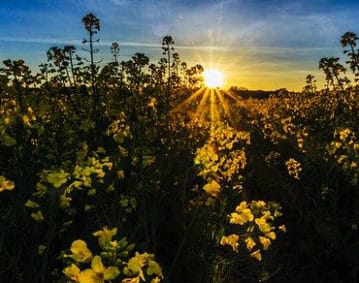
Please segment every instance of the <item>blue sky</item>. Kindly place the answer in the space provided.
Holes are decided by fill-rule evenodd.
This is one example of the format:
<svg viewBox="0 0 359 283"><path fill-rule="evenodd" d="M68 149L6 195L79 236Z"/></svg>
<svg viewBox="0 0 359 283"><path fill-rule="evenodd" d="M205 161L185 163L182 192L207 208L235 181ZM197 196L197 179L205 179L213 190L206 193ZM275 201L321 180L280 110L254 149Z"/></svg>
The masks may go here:
<svg viewBox="0 0 359 283"><path fill-rule="evenodd" d="M323 76L318 70L318 60L325 56L342 56L342 50L339 43L340 36L347 31L359 32L359 1L309 0L192 0L71 0L1 0L0 11L0 59L22 59L35 69L37 65L46 61L46 51L53 45L77 44L79 53L86 55L81 49L81 39L87 36L80 19L91 11L100 19L101 27L99 47L101 51L97 56L106 62L110 60L110 44L115 41L120 44L120 60L126 60L136 52L143 52L156 63L161 56L160 44L163 36L169 34L174 38L176 50L189 65L200 63L206 68L214 67L224 71L228 85L234 85L257 89L273 89L284 87L289 89L300 90L308 73L314 74L317 78L319 88L323 83Z"/></svg>

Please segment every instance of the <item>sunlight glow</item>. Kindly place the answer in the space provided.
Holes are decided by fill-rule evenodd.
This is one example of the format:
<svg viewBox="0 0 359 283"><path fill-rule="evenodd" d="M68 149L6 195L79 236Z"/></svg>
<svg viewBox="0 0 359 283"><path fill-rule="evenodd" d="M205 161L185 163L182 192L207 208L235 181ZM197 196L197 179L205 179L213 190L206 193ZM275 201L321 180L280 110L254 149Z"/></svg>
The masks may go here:
<svg viewBox="0 0 359 283"><path fill-rule="evenodd" d="M205 79L205 85L208 87L213 88L222 87L224 82L223 75L223 73L218 70L214 69L208 69L210 70L205 70L203 73L204 81Z"/></svg>
<svg viewBox="0 0 359 283"><path fill-rule="evenodd" d="M208 122L211 126L211 128L221 123L232 123L234 120L233 106L241 104L242 100L234 93L230 90L225 91L216 87L204 87L197 90L183 101L175 108L170 112L178 119L177 115L181 113L185 115L190 122L202 127Z"/></svg>

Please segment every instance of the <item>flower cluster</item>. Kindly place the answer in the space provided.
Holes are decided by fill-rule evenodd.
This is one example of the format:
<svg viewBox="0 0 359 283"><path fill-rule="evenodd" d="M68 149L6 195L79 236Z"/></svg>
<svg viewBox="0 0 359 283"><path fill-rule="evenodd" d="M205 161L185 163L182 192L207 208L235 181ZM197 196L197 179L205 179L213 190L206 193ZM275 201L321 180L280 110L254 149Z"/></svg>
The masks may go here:
<svg viewBox="0 0 359 283"><path fill-rule="evenodd" d="M118 118L111 123L108 128L106 132L107 136L112 136L114 140L118 143L123 143L125 139L132 139L132 132L131 134L130 126L126 124L126 116L124 112L121 112Z"/></svg>
<svg viewBox="0 0 359 283"><path fill-rule="evenodd" d="M134 244L128 244L126 237L116 241L112 238L117 234L117 228L110 229L104 226L103 229L95 232L91 235L98 238L98 244L101 251L99 255L94 255L92 251L88 247L86 242L80 239L73 241L70 248L71 254L64 254L64 258L67 266L63 270L64 275L69 279L75 282L84 283L104 283L112 280L121 278L123 283L135 283L146 282L147 279L151 279L151 283L160 283L162 276L161 266L155 261L153 254L135 252L134 256L128 259L130 252L134 249Z"/></svg>
<svg viewBox="0 0 359 283"><path fill-rule="evenodd" d="M345 173L350 179L350 180L353 185L357 185L359 180L359 167L358 169L359 161L359 143L356 137L355 132L348 128L343 128L345 129L336 130L334 134L334 139L330 146L330 151L335 157L337 162Z"/></svg>
<svg viewBox="0 0 359 283"><path fill-rule="evenodd" d="M4 144L4 145L8 147L12 146L16 144L16 139L10 134L8 129L16 120L18 109L17 105L15 100L11 99L12 100L5 100L1 102L0 109L0 142Z"/></svg>
<svg viewBox="0 0 359 283"><path fill-rule="evenodd" d="M300 178L300 174L302 171L301 163L296 160L292 158L288 159L290 160L287 160L285 164L286 164L288 172L288 174L294 178L294 179L299 180Z"/></svg>
<svg viewBox="0 0 359 283"><path fill-rule="evenodd" d="M25 127L32 127L35 121L36 121L36 117L34 112L32 108L29 106L26 110L26 114L25 112L22 116L22 120Z"/></svg>
<svg viewBox="0 0 359 283"><path fill-rule="evenodd" d="M240 173L245 167L247 163L245 152L245 146L250 144L250 135L248 132L238 131L228 126L223 125L217 128L211 130L209 141L202 147L198 149L195 159L195 163L199 169L198 175L204 178L207 182L203 187L204 191L205 191L212 196L218 196L221 190L221 184L230 184L235 189L241 189L242 177Z"/></svg>
<svg viewBox="0 0 359 283"><path fill-rule="evenodd" d="M227 236L222 236L220 243L222 245L230 245L233 251L237 252L241 241L245 243L246 249L250 252L250 256L255 258L260 261L262 257L261 252L268 250L273 240L275 240L277 236L276 231L280 231L285 232L287 228L283 225L275 227L273 223L277 217L282 215L280 206L276 203L272 202L267 202L261 201L252 201L249 203L242 201L229 216L229 223L235 225L239 225L239 229L243 230L243 234L231 234Z"/></svg>
<svg viewBox="0 0 359 283"><path fill-rule="evenodd" d="M13 181L7 180L4 176L0 175L0 192L7 190L13 190L15 187L15 185Z"/></svg>
<svg viewBox="0 0 359 283"><path fill-rule="evenodd" d="M28 200L25 204L26 207L32 210L31 217L35 219L38 222L43 221L45 217L38 203L35 199L40 200L49 195L55 195L58 200L59 206L70 214L70 208L72 199L72 195L75 190L82 190L86 192L89 197L96 195L98 184L104 184L104 178L107 172L111 170L113 166L113 164L107 156L101 158L99 153L103 153L100 148L97 152L93 152L91 156L83 156L78 160L71 173L67 172L63 169L51 170L44 170L39 173L40 180L36 185L36 190L33 194L34 199ZM89 204L85 203L84 210L87 211L93 207ZM106 193L114 190L113 186L109 185L110 189L106 189Z"/></svg>

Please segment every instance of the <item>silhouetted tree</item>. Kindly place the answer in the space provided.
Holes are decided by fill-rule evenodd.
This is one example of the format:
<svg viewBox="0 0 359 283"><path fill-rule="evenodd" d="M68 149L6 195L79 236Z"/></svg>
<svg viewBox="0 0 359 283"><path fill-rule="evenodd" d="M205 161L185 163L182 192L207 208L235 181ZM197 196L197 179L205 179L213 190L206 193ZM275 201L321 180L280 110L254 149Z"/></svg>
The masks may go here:
<svg viewBox="0 0 359 283"><path fill-rule="evenodd" d="M26 95L29 88L31 86L36 82L36 77L32 75L30 68L25 64L24 60L21 59L17 60L12 60L8 59L3 61L5 68L0 68L0 72L5 75L9 78L12 86L13 91L20 109L20 113L23 113L24 106L23 105L23 97Z"/></svg>
<svg viewBox="0 0 359 283"><path fill-rule="evenodd" d="M167 55L167 60L168 76L168 80L170 80L171 74L171 51L174 51L174 47L171 46L174 44L174 41L172 37L168 35L166 36L164 36L162 42L163 55Z"/></svg>
<svg viewBox="0 0 359 283"><path fill-rule="evenodd" d="M39 65L40 69L40 80L44 80L46 85L47 83L48 85L50 78L50 72L51 72L50 68L50 64L46 63L44 63Z"/></svg>
<svg viewBox="0 0 359 283"><path fill-rule="evenodd" d="M83 64L82 59L82 58L77 55L76 54L76 47L72 45L66 45L68 46L64 46L64 51L66 55L66 58L68 58L71 72L72 77L73 85L77 85L76 84L78 80L79 70L79 68L77 68Z"/></svg>
<svg viewBox="0 0 359 283"><path fill-rule="evenodd" d="M202 74L204 70L203 66L199 64L196 64L196 65L186 70L187 87L191 89L194 89L202 86L203 84L203 78Z"/></svg>
<svg viewBox="0 0 359 283"><path fill-rule="evenodd" d="M113 42L111 46L111 52L114 57L114 62L118 63L118 57L120 53L120 48L118 43L117 42Z"/></svg>
<svg viewBox="0 0 359 283"><path fill-rule="evenodd" d="M172 60L171 69L173 70L172 72L171 79L171 83L173 86L177 86L180 84L180 80L179 71L181 60L180 62L180 57L178 53L173 53L172 56Z"/></svg>
<svg viewBox="0 0 359 283"><path fill-rule="evenodd" d="M308 74L306 77L305 82L306 84L303 89L304 93L315 93L316 89L316 81L314 75Z"/></svg>
<svg viewBox="0 0 359 283"><path fill-rule="evenodd" d="M128 82L131 94L132 94L132 105L131 114L134 115L136 111L137 97L142 91L144 84L148 82L148 75L146 75L143 69L145 66L149 64L149 58L145 54L141 53L135 53L130 60L124 63L124 68Z"/></svg>
<svg viewBox="0 0 359 283"><path fill-rule="evenodd" d="M158 66L154 64L153 63L149 65L150 75L150 84L152 88L159 90L163 87L164 83L164 79L165 73L166 72L165 68L161 62L162 61L160 61Z"/></svg>
<svg viewBox="0 0 359 283"><path fill-rule="evenodd" d="M348 81L347 80L346 78L340 78L340 73L345 73L346 70L344 66L340 64L339 59L340 58L329 57L325 57L320 59L319 64L319 69L322 69L326 77L327 85L332 85L335 90L338 87L343 90L344 90L344 83ZM335 84L334 79L336 80L337 84Z"/></svg>
<svg viewBox="0 0 359 283"><path fill-rule="evenodd" d="M350 68L354 74L356 78L354 79L357 81L359 80L358 75L359 77L359 50L355 49L357 40L359 39L357 35L355 33L351 32L346 32L341 38L340 42L343 48L348 47L349 47L349 50L347 49L344 50L344 54L347 54L350 59L350 60L346 61L347 64L349 64Z"/></svg>
<svg viewBox="0 0 359 283"><path fill-rule="evenodd" d="M51 47L47 52L48 61L53 62L49 64L52 67L56 67L58 75L58 78L61 84L64 86L66 85L66 81L68 81L71 86L72 82L68 68L70 64L69 62L69 58L66 53L64 49L54 46L56 47Z"/></svg>
<svg viewBox="0 0 359 283"><path fill-rule="evenodd" d="M94 43L99 41L99 39L94 40L94 36L100 29L100 20L93 14L89 12L82 20L83 24L89 35L88 39L83 39L84 44L89 43L89 50L87 50L90 55L90 60L86 60L90 62L90 71L91 81L93 100L93 114L96 127L95 128L95 143L98 144L102 133L102 130L100 114L100 99L99 94L97 90L96 83L97 72L97 68L95 63L99 63L100 61L94 62L94 54L98 53L100 49L94 48Z"/></svg>
<svg viewBox="0 0 359 283"><path fill-rule="evenodd" d="M172 45L174 44L174 41L172 37L168 35L163 37L162 43L163 55L167 55L167 63L166 61L168 72L167 92L166 101L166 115L167 117L169 106L170 108L170 102L171 78L171 51L174 51L174 49Z"/></svg>

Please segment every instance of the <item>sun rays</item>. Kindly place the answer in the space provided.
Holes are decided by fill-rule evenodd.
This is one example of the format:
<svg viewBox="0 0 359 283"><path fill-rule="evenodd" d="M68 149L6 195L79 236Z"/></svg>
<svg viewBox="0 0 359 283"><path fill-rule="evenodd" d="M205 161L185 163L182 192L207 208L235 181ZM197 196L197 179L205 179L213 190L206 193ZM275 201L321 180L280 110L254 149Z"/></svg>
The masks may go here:
<svg viewBox="0 0 359 283"><path fill-rule="evenodd" d="M190 122L198 123L198 125L202 125L204 123L210 123L211 127L221 123L232 123L234 120L234 113L233 108L240 102L240 98L230 90L226 91L219 88L202 87L196 91L171 111L174 114L179 113L184 115L192 121Z"/></svg>

